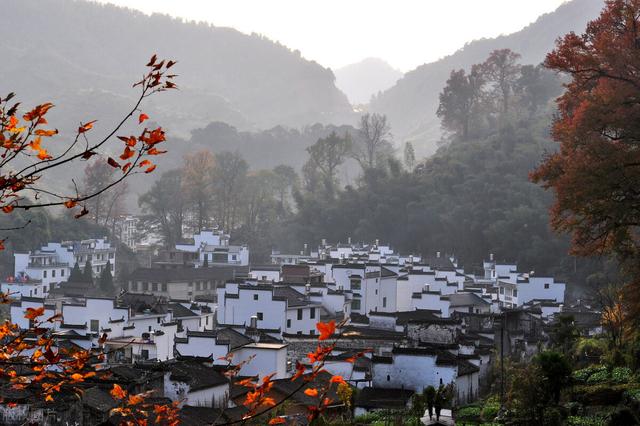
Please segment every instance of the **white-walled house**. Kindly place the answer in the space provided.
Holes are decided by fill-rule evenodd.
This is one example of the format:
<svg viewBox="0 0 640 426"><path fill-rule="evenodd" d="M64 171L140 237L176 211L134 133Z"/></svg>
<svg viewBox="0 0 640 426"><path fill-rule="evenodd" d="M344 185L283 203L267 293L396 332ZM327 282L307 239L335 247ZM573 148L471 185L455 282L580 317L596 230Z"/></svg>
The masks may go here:
<svg viewBox="0 0 640 426"><path fill-rule="evenodd" d="M163 395L173 401L178 401L183 405L187 404L193 406L204 407L227 408L227 402L229 397L230 387L229 380L220 372L198 361L181 361L179 362L166 364L166 371L164 375L164 384Z"/></svg>
<svg viewBox="0 0 640 426"><path fill-rule="evenodd" d="M227 282L224 286L217 288L218 301L217 320L219 324L247 325L251 323L252 316L256 318L258 328L279 329L286 333L293 334L300 333L313 335L316 331L316 324L320 319L322 304L312 301L305 295L288 286L260 285L245 284L243 280L240 282Z"/></svg>
<svg viewBox="0 0 640 426"><path fill-rule="evenodd" d="M6 294L12 299L19 299L22 297L46 297L54 284L48 284L44 283L40 280L34 279L24 274L18 274L16 277L12 276L5 279L0 283L0 291L5 294Z"/></svg>
<svg viewBox="0 0 640 426"><path fill-rule="evenodd" d="M515 280L509 279L499 279L497 284L499 291L498 297L501 305L510 308L520 306L534 300L543 300L554 301L560 303L564 303L566 283L557 282L551 277L525 276L519 276Z"/></svg>
<svg viewBox="0 0 640 426"><path fill-rule="evenodd" d="M193 253L197 253L197 260L194 265L199 268L205 264L212 265L230 265L245 266L249 265L249 250L247 246L229 245L230 236L222 231L214 230L203 230L199 234L195 234L192 242L176 244L176 250Z"/></svg>
<svg viewBox="0 0 640 426"><path fill-rule="evenodd" d="M25 297L11 303L10 310L11 322L17 325L22 330L28 329L32 326L33 322L25 318L28 308L37 309L43 307L45 308L44 315L38 318L39 321L44 321L41 327L46 328L55 328L58 323L45 322L49 318L50 318L56 314L56 309L53 304L47 303L46 299L43 298Z"/></svg>
<svg viewBox="0 0 640 426"><path fill-rule="evenodd" d="M79 302L71 303L63 303L61 309L64 324L81 325L85 324L87 333L99 333L105 329L111 328L113 320L123 320L125 323L129 321L129 308L124 306L119 306L116 300L112 298L95 298L91 297Z"/></svg>

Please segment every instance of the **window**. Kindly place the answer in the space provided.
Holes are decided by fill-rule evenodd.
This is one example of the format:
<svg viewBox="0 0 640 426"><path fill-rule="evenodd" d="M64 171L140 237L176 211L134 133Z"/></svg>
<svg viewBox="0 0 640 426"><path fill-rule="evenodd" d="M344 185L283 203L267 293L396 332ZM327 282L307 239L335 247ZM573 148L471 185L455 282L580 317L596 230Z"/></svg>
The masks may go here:
<svg viewBox="0 0 640 426"><path fill-rule="evenodd" d="M387 298L385 297L383 297L383 308L386 308L387 304Z"/></svg>
<svg viewBox="0 0 640 426"><path fill-rule="evenodd" d="M545 289L549 289L550 285L547 283L545 283L544 286Z"/></svg>
<svg viewBox="0 0 640 426"><path fill-rule="evenodd" d="M257 319L261 321L263 320L263 313L261 312L257 312Z"/></svg>
<svg viewBox="0 0 640 426"><path fill-rule="evenodd" d="M193 287L193 282L189 282L188 285L188 287Z"/></svg>
<svg viewBox="0 0 640 426"><path fill-rule="evenodd" d="M52 278L55 278L56 276L56 270L52 270L51 273L52 271Z"/></svg>
<svg viewBox="0 0 640 426"><path fill-rule="evenodd" d="M504 294L504 287L501 287L500 290L500 294Z"/></svg>
<svg viewBox="0 0 640 426"><path fill-rule="evenodd" d="M379 290L375 289L375 295L378 295L378 291Z"/></svg>
<svg viewBox="0 0 640 426"><path fill-rule="evenodd" d="M253 300L259 300L259 296L258 294L254 294L253 296Z"/></svg>
<svg viewBox="0 0 640 426"><path fill-rule="evenodd" d="M291 328L291 319L287 319L287 328Z"/></svg>
<svg viewBox="0 0 640 426"><path fill-rule="evenodd" d="M196 289L197 291L201 290L201 284L202 283L198 282L196 284Z"/></svg>
<svg viewBox="0 0 640 426"><path fill-rule="evenodd" d="M356 310L357 311L361 309L361 301L358 299L353 299L351 305L352 310Z"/></svg>
<svg viewBox="0 0 640 426"><path fill-rule="evenodd" d="M161 320L161 318L159 317L157 317L157 323L159 324Z"/></svg>
<svg viewBox="0 0 640 426"><path fill-rule="evenodd" d="M298 309L297 312L297 318L298 320L302 320L303 318L303 311L302 309Z"/></svg>
<svg viewBox="0 0 640 426"><path fill-rule="evenodd" d="M47 272L45 269L43 272L43 278L47 278Z"/></svg>
<svg viewBox="0 0 640 426"><path fill-rule="evenodd" d="M99 332L99 320L91 319L90 322L90 330L95 333Z"/></svg>
<svg viewBox="0 0 640 426"><path fill-rule="evenodd" d="M360 290L361 288L361 281L358 279L352 279L351 282L351 289L354 290Z"/></svg>
<svg viewBox="0 0 640 426"><path fill-rule="evenodd" d="M514 289L513 292L513 297L517 297L518 293L517 289Z"/></svg>
<svg viewBox="0 0 640 426"><path fill-rule="evenodd" d="M387 381L390 381L390 375L387 375Z"/></svg>
<svg viewBox="0 0 640 426"><path fill-rule="evenodd" d="M137 291L138 289L138 287L137 282L132 281L131 283L130 281L130 289L133 291Z"/></svg>
<svg viewBox="0 0 640 426"><path fill-rule="evenodd" d="M146 349L142 349L141 352L141 358L145 360L148 360L149 356L149 351Z"/></svg>
<svg viewBox="0 0 640 426"><path fill-rule="evenodd" d="M161 286L161 288L163 292L167 292L167 283L162 283Z"/></svg>
<svg viewBox="0 0 640 426"><path fill-rule="evenodd" d="M143 291L147 291L149 290L149 286L148 282L143 282L142 285L142 289Z"/></svg>
<svg viewBox="0 0 640 426"><path fill-rule="evenodd" d="M35 288L34 290L34 294L37 295L38 293L38 288Z"/></svg>
<svg viewBox="0 0 640 426"><path fill-rule="evenodd" d="M310 330L309 334L313 336L314 334L315 336L315 330Z"/></svg>
<svg viewBox="0 0 640 426"><path fill-rule="evenodd" d="M158 290L158 283L154 283L156 282L152 283L152 291L154 291L154 292Z"/></svg>
<svg viewBox="0 0 640 426"><path fill-rule="evenodd" d="M237 260L237 256L236 255L232 255L232 259L233 261Z"/></svg>
<svg viewBox="0 0 640 426"><path fill-rule="evenodd" d="M61 277L64 277L65 275L65 270L63 269L61 269L60 272Z"/></svg>
<svg viewBox="0 0 640 426"><path fill-rule="evenodd" d="M313 319L314 319L316 314L316 310L315 308L311 308L310 311L310 318Z"/></svg>

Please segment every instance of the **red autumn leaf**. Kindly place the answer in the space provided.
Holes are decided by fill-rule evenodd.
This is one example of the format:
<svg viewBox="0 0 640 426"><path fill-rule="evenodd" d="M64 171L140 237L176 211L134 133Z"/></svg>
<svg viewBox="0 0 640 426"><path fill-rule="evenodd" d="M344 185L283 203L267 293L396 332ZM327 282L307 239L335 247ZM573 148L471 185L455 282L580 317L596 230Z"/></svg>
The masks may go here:
<svg viewBox="0 0 640 426"><path fill-rule="evenodd" d="M316 327L320 333L318 340L325 340L331 337L334 333L336 329L336 325L335 320L331 320L331 321L327 323L319 322L316 325Z"/></svg>
<svg viewBox="0 0 640 426"><path fill-rule="evenodd" d="M50 130L37 129L35 132L35 135L40 136L46 137L50 137L58 133L58 129Z"/></svg>
<svg viewBox="0 0 640 426"><path fill-rule="evenodd" d="M167 152L166 150L159 150L154 147L151 147L147 152L148 155L158 155L163 154Z"/></svg>
<svg viewBox="0 0 640 426"><path fill-rule="evenodd" d="M177 63L177 61L175 61L169 60L166 65L166 69L168 69L172 67L173 65Z"/></svg>
<svg viewBox="0 0 640 426"><path fill-rule="evenodd" d="M97 154L96 153L92 151L85 151L82 155L82 159L88 160L89 159L93 156Z"/></svg>
<svg viewBox="0 0 640 426"><path fill-rule="evenodd" d="M157 55L155 54L151 57L150 61L145 65L149 67L155 65L155 63L157 59Z"/></svg>
<svg viewBox="0 0 640 426"><path fill-rule="evenodd" d="M91 121L81 125L78 129L78 133L84 133L93 128L93 124L98 120L94 120L92 121Z"/></svg>
<svg viewBox="0 0 640 426"><path fill-rule="evenodd" d="M149 173L153 172L156 168L157 166L154 164L150 166L143 172L145 173Z"/></svg>
<svg viewBox="0 0 640 426"><path fill-rule="evenodd" d="M309 396L310 397L317 397L318 395L318 390L314 388L309 388L304 391L305 395Z"/></svg>
<svg viewBox="0 0 640 426"><path fill-rule="evenodd" d="M272 419L271 419L268 424L271 425L282 424L286 423L286 420L280 417L276 417Z"/></svg>
<svg viewBox="0 0 640 426"><path fill-rule="evenodd" d="M125 160L126 160L134 156L135 152L135 151L129 148L129 146L126 146L124 151L123 152L120 156L120 159Z"/></svg>
<svg viewBox="0 0 640 426"><path fill-rule="evenodd" d="M2 211L5 213L10 213L14 210L14 206L12 205L6 205L2 207Z"/></svg>
<svg viewBox="0 0 640 426"><path fill-rule="evenodd" d="M341 384L346 383L343 377L339 375L334 375L330 380L331 383L336 383Z"/></svg>
<svg viewBox="0 0 640 426"><path fill-rule="evenodd" d="M121 388L118 384L114 384L112 389L110 392L111 396L116 399L122 400L123 399L127 396L127 392Z"/></svg>
<svg viewBox="0 0 640 426"><path fill-rule="evenodd" d="M107 163L111 166L115 168L120 168L120 164L112 158L110 156L107 161Z"/></svg>
<svg viewBox="0 0 640 426"><path fill-rule="evenodd" d="M122 169L123 173L126 173L129 168L130 168L132 164L131 162L128 162L124 165L123 165Z"/></svg>
<svg viewBox="0 0 640 426"><path fill-rule="evenodd" d="M77 205L77 201L72 199L71 199L64 202L64 206L70 209L71 208L75 207Z"/></svg>
<svg viewBox="0 0 640 426"><path fill-rule="evenodd" d="M138 118L139 124L143 122L148 119L149 119L149 116L147 114L143 113L141 113Z"/></svg>
<svg viewBox="0 0 640 426"><path fill-rule="evenodd" d="M24 316L25 319L34 320L39 317L43 315L45 311L45 307L33 308L30 307L26 309L26 312Z"/></svg>

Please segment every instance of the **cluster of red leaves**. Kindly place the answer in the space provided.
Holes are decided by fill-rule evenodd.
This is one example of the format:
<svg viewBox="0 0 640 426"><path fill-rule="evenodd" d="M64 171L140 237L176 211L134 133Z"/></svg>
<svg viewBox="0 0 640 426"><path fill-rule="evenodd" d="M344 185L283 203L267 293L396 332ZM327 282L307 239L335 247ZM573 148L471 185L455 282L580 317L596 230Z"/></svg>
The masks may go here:
<svg viewBox="0 0 640 426"><path fill-rule="evenodd" d="M70 209L80 205L80 211L74 216L78 218L87 214L88 210L83 202L98 195L123 180L135 170L146 173L152 173L156 167L147 157L163 154L167 151L158 149L157 145L165 140L165 134L162 128L144 128L138 136L117 136L125 145L119 158L126 162L122 164L103 153L107 143L119 130L139 109L144 99L153 94L176 88L172 80L177 76L168 72L175 62L171 61L159 60L155 54L147 64L148 72L133 87L140 86L141 90L138 100L132 109L125 117L106 137L95 142L90 142L87 135L93 128L96 120L80 123L72 143L59 154L53 155L45 148L44 139L55 137L59 130L42 127L48 124L46 114L55 106L51 103L44 103L19 116L19 103L9 104L16 95L12 93L0 99L0 171L0 209L5 213L10 213L17 208L28 209L39 207L62 205ZM67 167L77 161L87 160L96 155L105 156L107 164L122 170L122 176L114 182L91 193L79 193L77 189L74 194L52 193L37 184L55 168ZM17 167L9 167L10 163L15 162L18 156L26 159L26 165L22 163ZM140 112L137 123L141 124L150 117L146 114ZM57 189L64 186L56 184ZM80 145L84 141L84 147Z"/></svg>
<svg viewBox="0 0 640 426"><path fill-rule="evenodd" d="M324 367L326 359L335 348L340 335L336 335L336 329L344 325L344 322L338 324L333 320L326 323L320 322L316 324L319 334L318 339L319 343L315 351L307 355L310 366L296 360L296 371L290 380L294 382L300 379L300 384L294 392L302 392L310 398L314 398L317 402L307 407L309 421L312 421L320 416L334 401L328 396L332 388L346 382L342 376L333 375L327 384L317 388L309 385L315 382L319 375L326 371ZM273 374L264 377L259 382L251 378L242 380L236 383L242 386L250 387L252 390L248 393L244 404L248 409L245 419L255 418L266 413L274 407L283 403L291 395L277 402L269 393L273 385ZM268 421L270 425L285 423L284 419L280 417L275 417ZM354 363L357 358L364 356L364 351L347 360ZM323 343L332 337L335 339L328 344Z"/></svg>
<svg viewBox="0 0 640 426"><path fill-rule="evenodd" d="M126 426L147 426L150 418L156 425L176 426L180 423L179 418L179 400L169 405L165 405L151 404L145 401L151 396L152 392L147 392L136 394L131 394L115 383L110 393L117 402L118 400L120 405L111 410L111 415L118 415L122 417L121 425Z"/></svg>

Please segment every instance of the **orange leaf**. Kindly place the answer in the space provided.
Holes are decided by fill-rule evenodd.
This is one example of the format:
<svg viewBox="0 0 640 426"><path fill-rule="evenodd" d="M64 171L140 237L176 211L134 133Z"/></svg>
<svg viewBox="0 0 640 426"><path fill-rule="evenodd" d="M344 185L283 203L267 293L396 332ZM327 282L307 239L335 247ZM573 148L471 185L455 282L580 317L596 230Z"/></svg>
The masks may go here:
<svg viewBox="0 0 640 426"><path fill-rule="evenodd" d="M50 159L52 158L45 149L40 149L38 152L37 157L41 160L45 160Z"/></svg>
<svg viewBox="0 0 640 426"><path fill-rule="evenodd" d="M71 379L74 381L79 382L83 381L84 379L83 375L79 373L75 373L71 375Z"/></svg>
<svg viewBox="0 0 640 426"><path fill-rule="evenodd" d="M156 169L156 165L154 164L150 166L143 172L148 173L150 173L154 171Z"/></svg>
<svg viewBox="0 0 640 426"><path fill-rule="evenodd" d="M143 398L141 396L137 395L130 395L128 399L128 404L131 405L135 405L139 404L143 402Z"/></svg>
<svg viewBox="0 0 640 426"><path fill-rule="evenodd" d="M118 384L113 384L113 388L110 392L111 396L116 399L120 400L125 398L127 394Z"/></svg>
<svg viewBox="0 0 640 426"><path fill-rule="evenodd" d="M316 325L316 327L320 333L318 340L325 340L331 337L334 333L336 329L336 325L335 320L331 320L331 321L327 323L319 322Z"/></svg>
<svg viewBox="0 0 640 426"><path fill-rule="evenodd" d="M45 311L45 307L33 308L30 307L26 309L26 313L24 316L25 319L33 320L43 315Z"/></svg>
<svg viewBox="0 0 640 426"><path fill-rule="evenodd" d="M271 425L282 424L286 423L285 419L284 419L280 417L276 417L276 418L271 419L268 424Z"/></svg>
<svg viewBox="0 0 640 426"><path fill-rule="evenodd" d="M132 157L135 153L135 151L130 149L129 146L126 146L124 152L123 150L123 154L120 155L120 159L125 160L126 160Z"/></svg>
<svg viewBox="0 0 640 426"><path fill-rule="evenodd" d="M10 213L14 210L14 206L12 205L6 205L2 207L2 211L5 213Z"/></svg>
<svg viewBox="0 0 640 426"><path fill-rule="evenodd" d="M166 150L159 150L154 147L151 147L147 152L148 155L158 155L163 154L167 152Z"/></svg>
<svg viewBox="0 0 640 426"><path fill-rule="evenodd" d="M141 123L150 118L149 117L147 114L143 113L142 112L139 116L139 123Z"/></svg>
<svg viewBox="0 0 640 426"><path fill-rule="evenodd" d="M330 380L331 383L336 383L341 384L346 383L342 376L338 375L334 375Z"/></svg>
<svg viewBox="0 0 640 426"><path fill-rule="evenodd" d="M46 396L45 401L50 402L52 402L54 400L52 396L52 394L51 396L50 394Z"/></svg>
<svg viewBox="0 0 640 426"><path fill-rule="evenodd" d="M132 164L131 162L127 162L122 168L123 173L127 173L125 172L130 168Z"/></svg>
<svg viewBox="0 0 640 426"><path fill-rule="evenodd" d="M58 133L58 129L50 130L37 129L35 132L35 135L39 136L50 137Z"/></svg>
<svg viewBox="0 0 640 426"><path fill-rule="evenodd" d="M68 208L72 208L76 206L77 205L77 201L71 199L64 202L64 206Z"/></svg>
<svg viewBox="0 0 640 426"><path fill-rule="evenodd" d="M318 395L318 390L314 388L309 388L304 391L304 392L307 396L312 397L317 397Z"/></svg>
<svg viewBox="0 0 640 426"><path fill-rule="evenodd" d="M93 124L98 120L94 120L87 123L81 125L78 129L78 133L84 133L89 130L93 128Z"/></svg>

